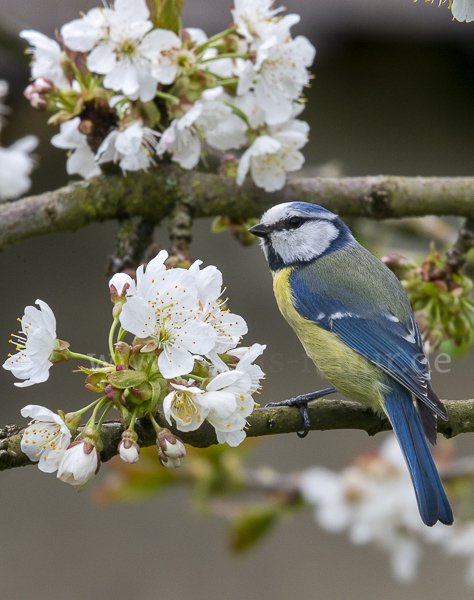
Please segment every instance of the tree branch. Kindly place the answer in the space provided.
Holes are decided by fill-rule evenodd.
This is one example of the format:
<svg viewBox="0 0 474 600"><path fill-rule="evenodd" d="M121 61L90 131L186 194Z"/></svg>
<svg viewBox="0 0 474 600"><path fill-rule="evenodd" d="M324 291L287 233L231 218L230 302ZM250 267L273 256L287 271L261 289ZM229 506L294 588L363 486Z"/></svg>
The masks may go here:
<svg viewBox="0 0 474 600"><path fill-rule="evenodd" d="M351 401L321 399L309 403L309 412L311 419L311 429L320 431L342 429L355 429L364 430L370 435L391 429L389 421L376 415L370 408ZM301 431L303 422L298 408L277 407L255 409L252 416L248 418L249 426L247 433L248 437L256 437ZM474 400L444 400L449 419L446 423L438 418L438 431L449 439L461 433L474 432ZM33 464L21 450L20 445L23 428L13 425L8 425L0 431L0 471ZM188 433L180 432L169 426L164 417L163 413L159 411L156 418L160 426L168 427L186 443L196 447L205 448L217 443L215 432L212 426L206 422L196 431ZM120 441L123 428L119 422L105 422L101 432L104 446L101 456L105 463L117 454L117 447ZM149 419L138 419L135 429L139 437L138 442L141 447L151 446L155 444L156 435Z"/></svg>
<svg viewBox="0 0 474 600"><path fill-rule="evenodd" d="M143 172L131 173L124 177L120 175L102 175L87 181L76 182L58 190L0 205L0 250L32 237L67 230L75 230L91 222L140 216L156 224L169 215L177 204L188 206L191 218L209 217L222 215L246 218L259 217L264 210L277 203L296 200L317 203L341 215L367 217L378 219L431 215L450 215L474 218L474 178L416 178L385 176L331 179L327 178L290 179L282 191L267 194L248 180L240 189L234 179L207 173L183 170L174 165L163 164L148 173Z"/></svg>

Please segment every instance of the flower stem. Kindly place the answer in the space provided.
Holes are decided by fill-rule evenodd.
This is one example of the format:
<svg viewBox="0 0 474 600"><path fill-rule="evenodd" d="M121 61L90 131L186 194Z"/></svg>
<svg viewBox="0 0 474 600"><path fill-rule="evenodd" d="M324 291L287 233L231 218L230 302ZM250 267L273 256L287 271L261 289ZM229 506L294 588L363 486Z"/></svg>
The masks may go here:
<svg viewBox="0 0 474 600"><path fill-rule="evenodd" d="M231 103L229 102L224 101L223 103L232 109L233 113L240 117L247 125L249 129L252 129L251 125L246 114L240 109Z"/></svg>
<svg viewBox="0 0 474 600"><path fill-rule="evenodd" d="M81 416L90 410L100 402L103 398L104 397L100 397L100 398L93 402L89 405L77 411L74 412L80 416Z"/></svg>
<svg viewBox="0 0 474 600"><path fill-rule="evenodd" d="M85 429L89 427L95 430L96 430L96 422L97 416L99 412L109 401L106 396L102 396L97 402L97 403L91 416L87 422L85 426Z"/></svg>
<svg viewBox="0 0 474 600"><path fill-rule="evenodd" d="M119 317L115 317L111 326L108 343L109 343L109 349L111 357L114 361L115 364L115 357L114 342L113 342L115 330L117 326L119 321Z"/></svg>
<svg viewBox="0 0 474 600"><path fill-rule="evenodd" d="M227 86L236 84L240 80L237 78L227 78L229 79L224 79L219 81L213 82L207 87L209 88L221 86Z"/></svg>
<svg viewBox="0 0 474 600"><path fill-rule="evenodd" d="M126 336L127 332L126 329L125 331L121 325L117 339L118 342L122 341L125 336Z"/></svg>
<svg viewBox="0 0 474 600"><path fill-rule="evenodd" d="M87 360L107 367L112 366L111 364L101 360L95 358L91 356L85 355L80 353L76 353L69 350L67 352L67 357L70 358L77 358Z"/></svg>
<svg viewBox="0 0 474 600"><path fill-rule="evenodd" d="M167 100L173 104L179 103L180 102L179 98L171 94L170 94L157 90L156 92L156 96L164 99Z"/></svg>
<svg viewBox="0 0 474 600"><path fill-rule="evenodd" d="M226 58L239 58L246 59L247 55L246 54L236 53L224 53L213 57L212 57L205 59L199 61L201 64Z"/></svg>
<svg viewBox="0 0 474 600"><path fill-rule="evenodd" d="M100 433L104 421L106 416L112 408L113 407L113 403L109 402L109 404L106 408L102 414L98 423L97 427Z"/></svg>
<svg viewBox="0 0 474 600"><path fill-rule="evenodd" d="M201 54L204 50L217 41L228 35L235 33L235 27L234 29L233 27L228 29L213 36L207 40L196 49L197 54Z"/></svg>
<svg viewBox="0 0 474 600"><path fill-rule="evenodd" d="M155 430L155 432L157 432L161 430L161 428L156 421L150 411L147 415L149 418Z"/></svg>
<svg viewBox="0 0 474 600"><path fill-rule="evenodd" d="M185 375L181 375L181 377L186 378L192 379L198 381L202 383L203 382L207 379L206 378L191 374L187 374Z"/></svg>
<svg viewBox="0 0 474 600"><path fill-rule="evenodd" d="M137 405L134 409L128 429L131 431L134 431L135 424L135 420L136 421L139 408Z"/></svg>

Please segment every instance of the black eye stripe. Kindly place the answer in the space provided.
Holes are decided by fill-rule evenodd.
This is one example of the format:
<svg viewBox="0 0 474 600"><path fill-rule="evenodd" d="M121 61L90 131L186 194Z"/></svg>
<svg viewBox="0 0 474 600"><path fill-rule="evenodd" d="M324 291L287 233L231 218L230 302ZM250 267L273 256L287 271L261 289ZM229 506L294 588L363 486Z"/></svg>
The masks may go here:
<svg viewBox="0 0 474 600"><path fill-rule="evenodd" d="M276 223L273 227L273 231L289 231L294 230L300 227L304 224L310 222L324 222L328 221L325 219L314 217L308 217L296 215L292 215L292 216ZM292 219L298 219L299 223L297 226L289 224Z"/></svg>

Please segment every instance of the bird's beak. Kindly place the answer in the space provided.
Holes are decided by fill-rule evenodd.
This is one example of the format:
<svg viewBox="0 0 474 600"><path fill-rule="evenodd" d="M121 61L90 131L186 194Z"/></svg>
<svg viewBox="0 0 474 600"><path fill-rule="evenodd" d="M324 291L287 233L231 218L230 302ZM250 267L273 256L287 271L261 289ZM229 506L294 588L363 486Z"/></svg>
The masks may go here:
<svg viewBox="0 0 474 600"><path fill-rule="evenodd" d="M254 235L262 238L266 238L270 233L271 232L271 228L267 226L260 223L249 228L248 231Z"/></svg>

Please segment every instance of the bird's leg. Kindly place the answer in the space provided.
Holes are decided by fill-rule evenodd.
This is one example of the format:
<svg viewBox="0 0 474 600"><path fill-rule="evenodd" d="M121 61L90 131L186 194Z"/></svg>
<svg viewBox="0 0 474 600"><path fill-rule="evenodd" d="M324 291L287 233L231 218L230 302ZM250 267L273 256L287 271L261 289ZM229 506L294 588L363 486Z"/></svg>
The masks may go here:
<svg viewBox="0 0 474 600"><path fill-rule="evenodd" d="M282 406L293 407L297 407L300 409L300 413L303 420L303 433L296 432L300 438L305 438L310 429L311 425L308 409L308 402L321 398L336 392L336 388L330 387L319 391L301 395L290 399L279 402L271 402L265 405L268 407L278 407Z"/></svg>

